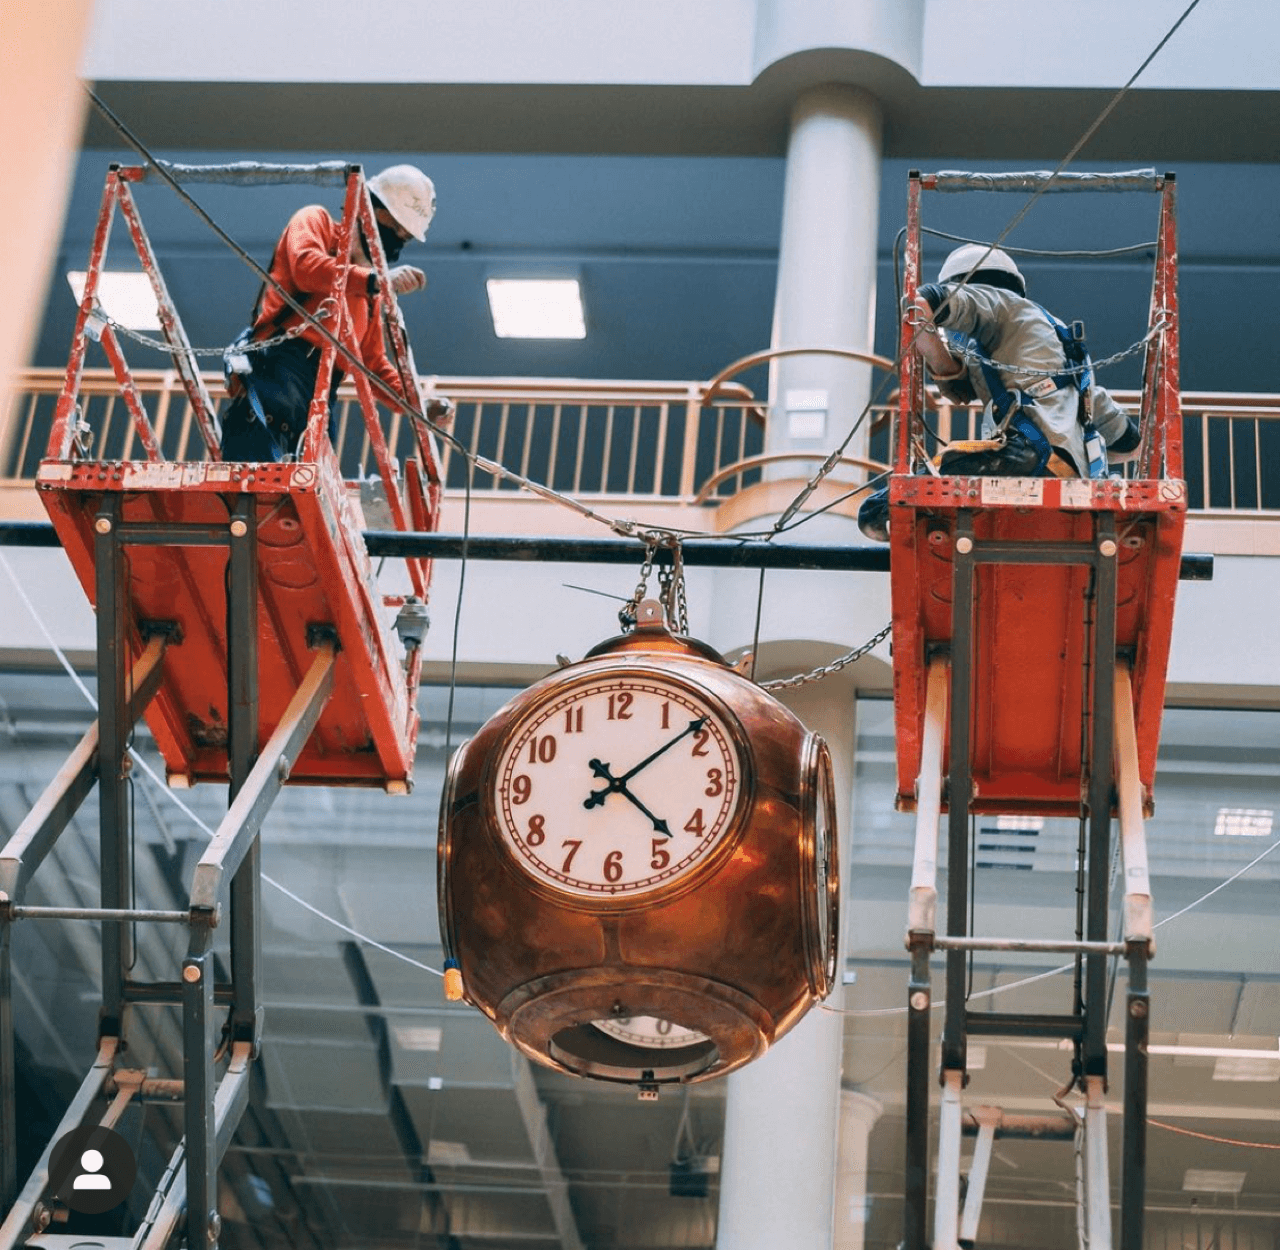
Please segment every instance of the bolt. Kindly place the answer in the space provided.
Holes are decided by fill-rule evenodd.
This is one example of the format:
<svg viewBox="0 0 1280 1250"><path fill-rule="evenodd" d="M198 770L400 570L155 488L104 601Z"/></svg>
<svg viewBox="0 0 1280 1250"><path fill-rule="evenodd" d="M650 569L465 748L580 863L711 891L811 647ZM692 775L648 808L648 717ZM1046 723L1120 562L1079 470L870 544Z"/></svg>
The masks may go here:
<svg viewBox="0 0 1280 1250"><path fill-rule="evenodd" d="M201 968L196 964L188 964L184 966L182 974L183 978L187 983L194 984L198 983L201 978Z"/></svg>
<svg viewBox="0 0 1280 1250"><path fill-rule="evenodd" d="M221 1228L221 1220L219 1214L215 1211L210 1211L208 1219L207 1232L207 1236L210 1247L216 1247Z"/></svg>
<svg viewBox="0 0 1280 1250"><path fill-rule="evenodd" d="M929 1005L929 995L923 991L916 991L911 995L909 1000L911 1009L918 1011L922 1011L927 1009Z"/></svg>
<svg viewBox="0 0 1280 1250"><path fill-rule="evenodd" d="M961 536L955 540L955 550L961 554L969 554L973 549L973 540L967 536Z"/></svg>
<svg viewBox="0 0 1280 1250"><path fill-rule="evenodd" d="M1111 539L1104 539L1099 545L1099 553L1105 557L1114 557L1117 551L1117 545L1115 541Z"/></svg>
<svg viewBox="0 0 1280 1250"><path fill-rule="evenodd" d="M231 522L230 527L230 532L233 537L244 537L248 531L248 527L245 521L238 519Z"/></svg>
<svg viewBox="0 0 1280 1250"><path fill-rule="evenodd" d="M1137 1019L1142 1019L1146 1017L1148 1013L1148 1004L1146 1000L1142 999L1137 999L1129 1004L1129 1013L1132 1018Z"/></svg>
<svg viewBox="0 0 1280 1250"><path fill-rule="evenodd" d="M112 529L112 523L110 519L106 517L100 517L95 520L94 527L96 532L104 535L110 533Z"/></svg>

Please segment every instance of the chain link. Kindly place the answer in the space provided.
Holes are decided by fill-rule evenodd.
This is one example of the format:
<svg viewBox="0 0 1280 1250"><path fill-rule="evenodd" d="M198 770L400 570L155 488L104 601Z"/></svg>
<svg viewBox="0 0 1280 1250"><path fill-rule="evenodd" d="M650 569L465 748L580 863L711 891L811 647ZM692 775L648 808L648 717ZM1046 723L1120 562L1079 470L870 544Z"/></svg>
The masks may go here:
<svg viewBox="0 0 1280 1250"><path fill-rule="evenodd" d="M803 674L759 683L762 689L770 691L792 688L821 680L836 673L866 655L889 636L892 630L891 622L860 647L841 656L825 665Z"/></svg>
<svg viewBox="0 0 1280 1250"><path fill-rule="evenodd" d="M309 326L308 322L302 321L270 338L262 340L238 340L230 345L215 347L184 347L160 340L128 327L101 312L99 305L99 316L117 333L151 349L169 353L177 352L192 357L224 357L236 353L248 355L276 346L300 336ZM312 315L316 320L323 321L331 315L336 302L332 296L327 296L317 307Z"/></svg>

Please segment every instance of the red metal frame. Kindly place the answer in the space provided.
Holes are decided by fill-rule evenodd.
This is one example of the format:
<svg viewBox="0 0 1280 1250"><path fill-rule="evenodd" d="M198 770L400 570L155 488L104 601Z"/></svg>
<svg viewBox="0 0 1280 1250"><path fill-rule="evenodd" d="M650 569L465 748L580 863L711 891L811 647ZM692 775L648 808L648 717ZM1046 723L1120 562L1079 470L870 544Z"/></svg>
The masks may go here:
<svg viewBox="0 0 1280 1250"><path fill-rule="evenodd" d="M216 530L225 534L235 497L254 495L259 569L260 742L267 739L306 672L317 625L331 627L341 644L332 695L289 778L295 782L407 787L411 779L417 732L416 695L422 657L415 649L406 656L391 627L390 614L404 599L381 595L361 535L360 518L328 437L328 387L341 349L332 341L324 345L300 456L293 464L227 464L219 462L215 406L192 362L189 343L151 247L130 186L147 175L140 167L113 167L107 178L64 382L36 486L89 597L95 594L94 525L105 495L119 495L121 532L139 535L128 547L132 651L140 655L147 623L165 622L176 631L162 684L146 715L171 775L189 782L227 779L227 554L225 541L207 541ZM117 204L157 299L162 329L204 437L207 461L166 462L115 333L94 311ZM380 381L376 388L357 367L353 373L370 442L396 529L432 531L438 526L442 485L436 444L424 419L415 420L416 450L400 478L392 462L375 401L425 419L402 319L391 288L363 173L354 165L348 171L337 247L345 258L356 222L362 222L384 290L388 351L404 390L394 401ZM78 402L88 338L100 340L120 387L147 460L102 462L83 459L77 445ZM346 361L361 361L343 296L349 259L340 267L331 296L337 315L331 324ZM432 569L429 558L408 558L406 564L415 596L428 598Z"/></svg>
<svg viewBox="0 0 1280 1250"><path fill-rule="evenodd" d="M913 474L923 446L924 379L922 361L911 345L914 329L903 321L899 405L894 443L894 476L889 480L899 808L913 810L920 766L928 656L951 643L955 521L963 510L972 514L975 542L1088 543L1098 514L1112 513L1118 536L1116 650L1131 653L1140 776L1149 803L1154 774L1187 500L1182 468L1178 352L1176 217L1173 179L1157 179L1162 201L1149 325L1162 327L1149 343L1144 367L1143 442L1139 453L1140 477L1133 480L986 479ZM1079 814L1086 570L1078 564L985 564L977 570L972 729L973 811ZM928 180L912 175L908 197L904 295L910 300L920 282L920 193Z"/></svg>

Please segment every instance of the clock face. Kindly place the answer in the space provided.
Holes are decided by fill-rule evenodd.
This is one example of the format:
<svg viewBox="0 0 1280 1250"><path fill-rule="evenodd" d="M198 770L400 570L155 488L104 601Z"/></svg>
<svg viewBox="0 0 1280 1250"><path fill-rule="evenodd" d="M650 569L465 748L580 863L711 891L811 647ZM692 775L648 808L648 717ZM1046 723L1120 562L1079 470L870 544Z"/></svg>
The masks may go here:
<svg viewBox="0 0 1280 1250"><path fill-rule="evenodd" d="M705 696L661 674L603 674L566 688L519 723L500 753L494 775L494 807L501 836L523 869L558 892L585 899L634 898L687 877L723 844L741 804L744 786L742 758L723 713Z"/></svg>
<svg viewBox="0 0 1280 1250"><path fill-rule="evenodd" d="M619 1017L594 1021L594 1026L606 1034L628 1044L655 1049L675 1049L707 1041L706 1035L664 1019L650 1016Z"/></svg>
<svg viewBox="0 0 1280 1250"><path fill-rule="evenodd" d="M806 871L805 911L811 935L810 982L813 991L820 997L825 997L834 985L837 971L839 938L839 905L838 834L835 815L835 792L829 750L819 739L811 738L806 754L811 762L807 766L806 805L812 804L811 817L813 830L812 865Z"/></svg>

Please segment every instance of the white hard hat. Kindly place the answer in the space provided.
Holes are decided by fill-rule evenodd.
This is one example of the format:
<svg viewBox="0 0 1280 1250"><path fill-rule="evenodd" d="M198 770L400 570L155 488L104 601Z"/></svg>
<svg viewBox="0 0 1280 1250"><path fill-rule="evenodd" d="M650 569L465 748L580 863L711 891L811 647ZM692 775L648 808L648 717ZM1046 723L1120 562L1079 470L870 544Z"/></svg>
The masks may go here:
<svg viewBox="0 0 1280 1250"><path fill-rule="evenodd" d="M402 164L388 167L368 180L369 191L375 194L393 218L417 240L422 241L435 212L436 202L434 184L426 174L412 165Z"/></svg>
<svg viewBox="0 0 1280 1250"><path fill-rule="evenodd" d="M1006 273L1016 278L1021 288L1025 291L1025 279L1010 256L999 248L991 248L982 244L966 244L952 251L944 261L939 271L937 281L941 283L963 278L972 270L994 270Z"/></svg>

